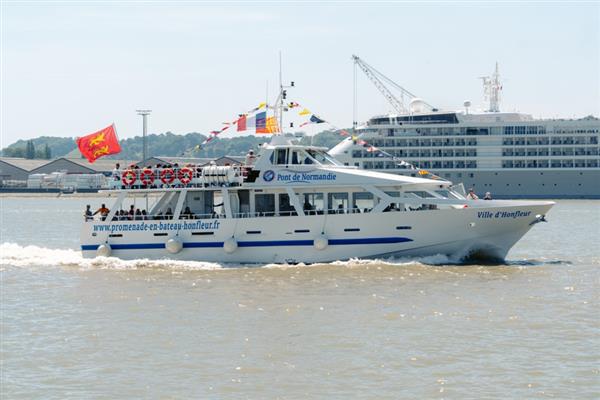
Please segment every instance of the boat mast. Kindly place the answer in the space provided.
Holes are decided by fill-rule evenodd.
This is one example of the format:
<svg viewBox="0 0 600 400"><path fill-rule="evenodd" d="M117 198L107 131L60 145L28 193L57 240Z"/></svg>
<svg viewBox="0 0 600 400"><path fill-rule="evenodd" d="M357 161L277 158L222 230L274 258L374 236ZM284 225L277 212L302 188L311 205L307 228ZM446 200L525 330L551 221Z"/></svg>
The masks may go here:
<svg viewBox="0 0 600 400"><path fill-rule="evenodd" d="M494 73L490 76L479 77L482 79L484 90L484 98L489 101L489 107L488 112L500 112L499 103L500 105L500 90L502 90L502 86L500 82L500 77L499 73L498 62L496 62L495 69Z"/></svg>
<svg viewBox="0 0 600 400"><path fill-rule="evenodd" d="M287 89L294 87L295 83L292 80L288 86L283 85L282 74L282 61L281 50L279 53L279 82L280 90L277 103L275 109L279 111L279 115L278 119L279 129L280 133L283 134L283 126L284 128L283 119L283 112L288 110L284 103L287 97Z"/></svg>

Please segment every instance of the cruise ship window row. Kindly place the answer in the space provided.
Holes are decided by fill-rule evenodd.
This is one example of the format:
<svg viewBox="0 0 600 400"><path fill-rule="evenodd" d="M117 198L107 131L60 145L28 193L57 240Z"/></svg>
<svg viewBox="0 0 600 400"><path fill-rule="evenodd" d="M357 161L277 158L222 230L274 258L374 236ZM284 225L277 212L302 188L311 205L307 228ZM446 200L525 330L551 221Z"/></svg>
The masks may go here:
<svg viewBox="0 0 600 400"><path fill-rule="evenodd" d="M502 168L597 168L599 164L598 160L532 160L526 159L528 160L504 160L502 163Z"/></svg>
<svg viewBox="0 0 600 400"><path fill-rule="evenodd" d="M528 138L522 137L508 138L504 138L502 142L503 145L550 145L548 144L557 145L598 145L598 136L580 136L578 137L544 137Z"/></svg>
<svg viewBox="0 0 600 400"><path fill-rule="evenodd" d="M438 138L440 139L420 139L416 138L408 139L386 139L375 138L369 141L369 143L377 147L431 147L460 146L477 146L478 142L476 138L464 139Z"/></svg>
<svg viewBox="0 0 600 400"><path fill-rule="evenodd" d="M553 156L597 156L600 152L597 147L563 148L558 147L552 148L503 148L502 153L503 156Z"/></svg>
<svg viewBox="0 0 600 400"><path fill-rule="evenodd" d="M457 168L462 169L477 169L477 162L474 160L468 160L466 161L410 161L410 163L416 167L426 169L453 169ZM390 161L385 161L364 161L362 167L365 169L377 169L381 170L394 169L399 169L397 163Z"/></svg>
<svg viewBox="0 0 600 400"><path fill-rule="evenodd" d="M449 150L447 149L443 150L437 149L439 150L388 150L387 153L393 156L402 158L407 157L430 157L434 158L453 157L477 157L477 150L473 149L465 150ZM356 150L352 152L352 158L374 158L385 157L383 153L371 152L360 150Z"/></svg>
<svg viewBox="0 0 600 400"><path fill-rule="evenodd" d="M381 137L398 137L410 135L429 136L478 136L497 135L535 135L558 134L598 134L600 130L591 128L583 129L570 129L572 130L560 129L549 130L542 126L501 126L497 127L448 127L432 128L428 127L414 128L397 128L369 129L361 129L361 133L366 132L378 132Z"/></svg>
<svg viewBox="0 0 600 400"><path fill-rule="evenodd" d="M537 159L533 160L530 159L502 160L502 168L597 168L599 165L599 160L595 159L572 159L568 160L560 159L553 160L545 159ZM410 160L411 164L418 168L427 169L477 169L477 161L473 160L461 161L416 161ZM361 168L368 169L387 170L398 169L399 167L394 161L364 161Z"/></svg>

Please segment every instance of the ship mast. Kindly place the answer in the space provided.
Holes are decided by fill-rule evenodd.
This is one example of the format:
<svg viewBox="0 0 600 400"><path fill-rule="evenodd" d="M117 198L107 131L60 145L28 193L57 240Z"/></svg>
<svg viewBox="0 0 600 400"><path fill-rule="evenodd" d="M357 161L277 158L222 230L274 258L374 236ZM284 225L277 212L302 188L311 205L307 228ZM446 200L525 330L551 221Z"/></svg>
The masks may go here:
<svg viewBox="0 0 600 400"><path fill-rule="evenodd" d="M488 112L500 112L500 90L502 90L502 85L500 82L500 78L498 64L496 61L495 70L492 76L488 76L480 77L482 79L484 90L484 96L485 100L489 100L489 107Z"/></svg>
<svg viewBox="0 0 600 400"><path fill-rule="evenodd" d="M282 61L281 50L279 53L279 84L280 90L278 98L275 106L276 114L279 114L278 118L279 130L282 135L284 126L283 121L283 115L284 111L287 111L287 107L285 105L285 101L287 97L287 89L291 88L295 86L294 81L291 81L289 85L283 85L282 74Z"/></svg>

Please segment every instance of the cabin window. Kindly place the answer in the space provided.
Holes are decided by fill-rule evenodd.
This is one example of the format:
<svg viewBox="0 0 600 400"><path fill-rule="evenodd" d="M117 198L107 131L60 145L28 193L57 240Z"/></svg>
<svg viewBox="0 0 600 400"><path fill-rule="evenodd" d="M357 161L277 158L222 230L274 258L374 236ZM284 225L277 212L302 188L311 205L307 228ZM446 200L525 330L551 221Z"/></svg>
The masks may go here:
<svg viewBox="0 0 600 400"><path fill-rule="evenodd" d="M304 200L303 205L303 209L306 214L309 215L323 214L324 206L324 197L323 193L303 193Z"/></svg>
<svg viewBox="0 0 600 400"><path fill-rule="evenodd" d="M300 164L301 164L300 155L299 157L299 152L295 150L292 151L291 160L291 164L295 165Z"/></svg>
<svg viewBox="0 0 600 400"><path fill-rule="evenodd" d="M262 216L273 216L275 213L275 194L255 194L255 209L256 213Z"/></svg>
<svg viewBox="0 0 600 400"><path fill-rule="evenodd" d="M276 166L277 165L287 165L288 149L277 149L275 153Z"/></svg>
<svg viewBox="0 0 600 400"><path fill-rule="evenodd" d="M352 207L354 211L358 210L363 213L370 212L374 206L374 197L372 193L368 192L358 192L353 194L353 200Z"/></svg>
<svg viewBox="0 0 600 400"><path fill-rule="evenodd" d="M410 191L405 193L409 194L407 195L413 194L418 197L423 198L435 198L435 196L427 192L423 191Z"/></svg>
<svg viewBox="0 0 600 400"><path fill-rule="evenodd" d="M284 194L279 194L279 215L284 216L288 216L297 215L293 206L290 202L290 198L288 194L286 193Z"/></svg>
<svg viewBox="0 0 600 400"><path fill-rule="evenodd" d="M238 193L239 201L239 212L244 216L246 216L249 212L250 214L250 195L249 190L240 190L236 193Z"/></svg>
<svg viewBox="0 0 600 400"><path fill-rule="evenodd" d="M340 192L336 193L328 193L328 210L330 214L338 213L341 214L346 213L349 208L348 204L348 193L344 192Z"/></svg>

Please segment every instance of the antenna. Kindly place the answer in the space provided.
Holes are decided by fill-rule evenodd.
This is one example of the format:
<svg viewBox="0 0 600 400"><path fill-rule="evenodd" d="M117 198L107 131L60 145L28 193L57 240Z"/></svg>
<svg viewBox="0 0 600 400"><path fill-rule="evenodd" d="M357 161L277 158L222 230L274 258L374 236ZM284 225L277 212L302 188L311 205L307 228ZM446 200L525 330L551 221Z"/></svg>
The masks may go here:
<svg viewBox="0 0 600 400"><path fill-rule="evenodd" d="M484 90L484 99L489 101L489 107L488 112L500 112L500 92L502 89L502 85L500 82L500 77L499 72L498 63L496 61L495 70L492 76L488 76L480 77L482 79Z"/></svg>
<svg viewBox="0 0 600 400"><path fill-rule="evenodd" d="M284 106L284 102L287 98L287 89L295 87L295 82L293 81L290 82L290 85L283 85L282 74L282 61L281 50L279 53L279 81L280 91L278 99L278 104L276 104L276 109L279 109L279 116L278 120L280 133L283 134L283 126L284 128L283 120Z"/></svg>
<svg viewBox="0 0 600 400"><path fill-rule="evenodd" d="M147 133L147 116L153 111L151 110L136 110L137 114L142 116L143 120L143 163L142 163L145 167L147 156L147 143L146 139Z"/></svg>

